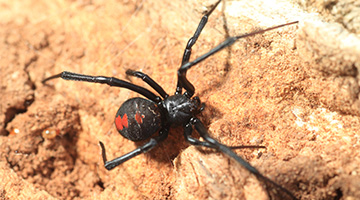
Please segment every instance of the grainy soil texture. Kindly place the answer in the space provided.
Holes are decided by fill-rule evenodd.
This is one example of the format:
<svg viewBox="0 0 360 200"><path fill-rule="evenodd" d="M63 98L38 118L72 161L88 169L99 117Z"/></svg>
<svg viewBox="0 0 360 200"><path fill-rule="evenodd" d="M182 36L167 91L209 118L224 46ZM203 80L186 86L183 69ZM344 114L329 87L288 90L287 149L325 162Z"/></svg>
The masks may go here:
<svg viewBox="0 0 360 200"><path fill-rule="evenodd" d="M172 199L176 200L195 199L285 199L284 192L268 182L257 178L234 160L219 152L202 147L190 146L183 137L183 127L171 128L168 138L151 151L140 155L109 171L104 168L99 141L103 141L109 159L122 156L148 141L133 142L121 137L114 124L115 114L122 103L128 99L142 96L127 89L92 83L54 79L42 84L41 80L64 71L119 78L155 91L140 79L125 75L127 69L142 71L154 79L169 94L174 94L177 83L177 74L186 44L195 31L203 15L217 1L173 0L111 0L105 1L71 0L38 1L32 0L8 1L0 0L0 7L0 180L0 199ZM204 54L227 38L293 21L299 23L238 40L232 45L191 68L187 73L188 80L196 87L195 93L207 106L198 116L215 139L228 146L261 145L267 148L233 150L259 170L262 174L288 190L298 199L360 199L360 17L359 1L291 0L260 1L223 0L211 15L207 24L193 48L190 61ZM194 138L200 138L195 131Z"/></svg>

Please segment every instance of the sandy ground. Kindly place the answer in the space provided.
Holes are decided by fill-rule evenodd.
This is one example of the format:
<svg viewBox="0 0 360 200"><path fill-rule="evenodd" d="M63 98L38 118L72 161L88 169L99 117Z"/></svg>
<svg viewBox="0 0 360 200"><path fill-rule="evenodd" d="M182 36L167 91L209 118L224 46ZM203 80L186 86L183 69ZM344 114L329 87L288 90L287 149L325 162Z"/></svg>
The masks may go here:
<svg viewBox="0 0 360 200"><path fill-rule="evenodd" d="M172 129L168 138L152 151L134 158L111 171L105 169L102 162L99 140L105 144L108 158L114 158L130 151L144 142L134 143L121 137L114 125L115 112L125 100L139 95L126 89L114 88L104 85L55 79L43 85L40 80L65 70L84 74L112 76L149 88L140 80L125 75L126 69L140 70L152 77L171 95L175 90L178 70L186 42L192 36L202 15L215 1L156 1L152 0L92 1L43 1L26 0L22 1L0 1L1 110L0 115L0 199L255 199L284 198L280 191L257 179L237 163L220 153L190 146L183 138L182 127ZM191 60L203 54L229 36L237 35L297 20L298 24L243 39L188 71L188 78L195 85L197 95L207 107L198 117L204 122L214 138L229 146L244 145L265 145L266 149L247 149L234 151L253 165L263 174L289 190L299 199L360 199L360 119L359 87L360 49L360 16L359 3L355 1L225 1L214 12L193 50Z"/></svg>

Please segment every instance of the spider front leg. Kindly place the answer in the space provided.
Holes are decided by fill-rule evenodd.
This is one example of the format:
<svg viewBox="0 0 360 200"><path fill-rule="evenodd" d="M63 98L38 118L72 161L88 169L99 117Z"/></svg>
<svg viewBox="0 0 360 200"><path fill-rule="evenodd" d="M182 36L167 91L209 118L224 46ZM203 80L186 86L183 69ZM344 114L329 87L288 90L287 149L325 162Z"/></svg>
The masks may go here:
<svg viewBox="0 0 360 200"><path fill-rule="evenodd" d="M183 66L184 64L188 63L190 58L191 54L192 47L196 42L207 22L209 17L221 1L221 0L215 3L215 4L202 18L194 34L189 40L184 51L181 65ZM176 94L181 94L183 86L183 82L178 79L177 87L176 90ZM188 87L187 92L189 92L189 97L191 97L194 93L195 89L191 83L189 83L187 87ZM180 76L186 76L186 71L182 73L181 72ZM179 77L179 72L178 75Z"/></svg>
<svg viewBox="0 0 360 200"><path fill-rule="evenodd" d="M159 136L150 139L150 141L130 152L124 155L114 159L110 161L107 161L105 148L104 144L100 141L99 143L102 150L102 156L105 168L108 170L111 170L117 166L134 157L140 154L145 153L151 150L152 149L162 141L166 139L168 135L168 128L167 128L160 130L159 135Z"/></svg>
<svg viewBox="0 0 360 200"><path fill-rule="evenodd" d="M261 30L252 32L250 33L236 36L227 38L226 40L215 47L206 53L202 55L194 60L190 62L183 63L181 67L179 69L177 73L178 75L178 85L176 91L180 94L183 87L186 91L185 95L190 98L194 95L195 89L193 85L187 80L186 75L187 70L211 56L223 49L233 44L238 40L242 38L244 38L252 36L266 32L272 30L286 26L298 23L298 21L294 21L294 22L287 23Z"/></svg>

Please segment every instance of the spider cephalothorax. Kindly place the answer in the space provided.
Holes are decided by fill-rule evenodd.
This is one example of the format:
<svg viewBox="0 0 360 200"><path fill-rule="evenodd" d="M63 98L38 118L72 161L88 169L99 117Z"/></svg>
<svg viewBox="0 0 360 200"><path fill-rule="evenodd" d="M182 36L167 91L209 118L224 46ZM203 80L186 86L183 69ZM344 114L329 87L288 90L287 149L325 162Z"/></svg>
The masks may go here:
<svg viewBox="0 0 360 200"><path fill-rule="evenodd" d="M200 100L197 96L191 99L184 95L178 94L174 94L176 95L170 96L163 101L163 105L167 112L167 115L166 115L168 122L172 124L172 126L179 126L184 124L184 122L188 122L192 116L193 116L199 113L201 109Z"/></svg>

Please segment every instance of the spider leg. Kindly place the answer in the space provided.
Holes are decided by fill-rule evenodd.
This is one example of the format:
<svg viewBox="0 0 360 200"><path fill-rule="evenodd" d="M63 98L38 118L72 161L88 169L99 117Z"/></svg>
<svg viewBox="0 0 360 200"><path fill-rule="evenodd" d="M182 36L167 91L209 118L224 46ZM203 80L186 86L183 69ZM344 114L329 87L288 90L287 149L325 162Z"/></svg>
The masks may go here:
<svg viewBox="0 0 360 200"><path fill-rule="evenodd" d="M145 153L151 150L152 149L162 141L167 138L168 134L168 128L160 130L160 131L158 136L150 139L150 141L130 152L126 154L114 159L110 161L107 161L105 148L104 144L100 141L99 143L102 150L102 156L104 163L104 165L107 170L110 170L130 159L140 154Z"/></svg>
<svg viewBox="0 0 360 200"><path fill-rule="evenodd" d="M191 137L191 135L193 131L192 125L193 124L189 123L184 126L184 136L187 142L188 142L193 145L198 146L205 146L205 147L217 149L217 146L214 145L208 142L201 141L195 138ZM227 148L233 149L237 149L252 148L266 148L265 146L249 145L244 145L240 146L232 146Z"/></svg>
<svg viewBox="0 0 360 200"><path fill-rule="evenodd" d="M257 148L255 149L260 148L267 148L265 146L257 145L243 145L239 146L228 146L228 148L233 149L238 149L253 148Z"/></svg>
<svg viewBox="0 0 360 200"><path fill-rule="evenodd" d="M161 98L145 88L133 84L113 77L98 76L94 76L79 74L65 71L61 73L47 78L42 81L43 84L48 81L52 79L59 78L66 80L80 81L91 82L96 83L107 84L111 86L127 88L128 89L136 92L140 94L157 103L161 101Z"/></svg>
<svg viewBox="0 0 360 200"><path fill-rule="evenodd" d="M164 99L168 97L169 96L159 84L158 84L151 78L146 74L142 72L138 71L136 71L128 69L126 72L127 75L134 76L140 78L150 86L161 95Z"/></svg>
<svg viewBox="0 0 360 200"><path fill-rule="evenodd" d="M231 45L239 39L259 34L275 29L285 26L293 24L298 23L298 21L293 21L295 22L292 22L280 25L265 29L237 36L227 38L226 40L215 47L208 52L202 55L191 62L184 63L179 69L178 72L178 85L177 91L182 91L178 89L179 87L183 87L186 91L186 95L189 97L193 96L195 90L193 85L187 80L186 75L187 70L188 70L193 66L201 62L210 56L227 47Z"/></svg>
<svg viewBox="0 0 360 200"><path fill-rule="evenodd" d="M191 137L191 135L193 131L192 125L193 124L189 123L184 126L184 136L187 142L188 142L192 145L199 146L203 146L216 149L216 145L215 147L213 144L207 142L201 141L195 138Z"/></svg>
<svg viewBox="0 0 360 200"><path fill-rule="evenodd" d="M221 0L217 1L214 6L208 11L205 14L202 18L193 36L189 39L183 54L182 62L181 65L188 63L190 58L192 47L196 42L207 22L209 17L214 10L221 1ZM182 82L178 80L176 91L176 94L181 94L183 86L182 87ZM183 75L182 73L181 75L186 76L186 70ZM193 86L191 85L192 86L192 90L195 90Z"/></svg>
<svg viewBox="0 0 360 200"><path fill-rule="evenodd" d="M214 148L218 150L227 155L235 160L253 174L258 178L263 180L267 183L269 183L282 191L286 193L286 195L292 199L297 199L291 192L281 186L270 179L264 176L254 167L252 165L236 154L228 147L227 146L222 144L216 140L214 139L209 135L207 130L203 124L198 118L194 117L193 117L190 122L190 123L194 125L195 128L200 135L206 142L210 144L211 148Z"/></svg>

